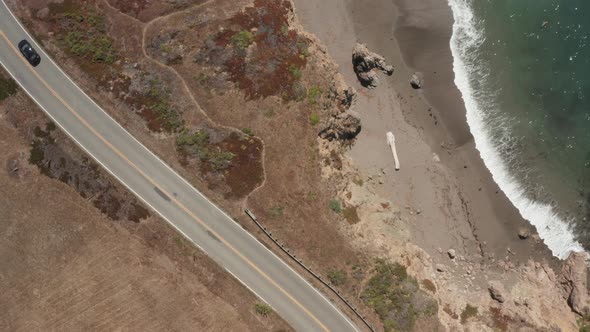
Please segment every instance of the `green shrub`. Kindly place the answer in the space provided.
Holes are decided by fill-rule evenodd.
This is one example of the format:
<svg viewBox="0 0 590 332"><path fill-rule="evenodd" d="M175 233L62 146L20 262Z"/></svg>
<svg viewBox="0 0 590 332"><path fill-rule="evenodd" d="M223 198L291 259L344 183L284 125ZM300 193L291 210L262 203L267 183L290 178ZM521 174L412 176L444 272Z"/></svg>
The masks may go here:
<svg viewBox="0 0 590 332"><path fill-rule="evenodd" d="M39 166L44 159L44 151L42 146L40 142L35 140L32 145L32 147L30 151L29 162L31 164Z"/></svg>
<svg viewBox="0 0 590 332"><path fill-rule="evenodd" d="M272 313L272 309L268 304L264 303L259 303L255 304L255 312L260 315L265 316L267 316Z"/></svg>
<svg viewBox="0 0 590 332"><path fill-rule="evenodd" d="M158 120L162 122L162 127L169 132L173 132L178 130L183 126L184 122L178 113L173 109L172 109L167 100L161 99L155 103L150 106L150 108L156 115Z"/></svg>
<svg viewBox="0 0 590 332"><path fill-rule="evenodd" d="M194 78L198 83L202 85L206 83L209 78L208 75L204 73L200 73L199 75L194 77Z"/></svg>
<svg viewBox="0 0 590 332"><path fill-rule="evenodd" d="M186 152L197 155L202 161L208 158L209 152L208 145L209 147L209 133L202 129L197 130L191 133L189 130L186 129L181 132L177 138L176 143L178 147L182 149Z"/></svg>
<svg viewBox="0 0 590 332"><path fill-rule="evenodd" d="M461 320L461 323L466 323L466 322L469 318L477 316L478 312L478 308L469 304L467 304L460 316Z"/></svg>
<svg viewBox="0 0 590 332"><path fill-rule="evenodd" d="M16 93L18 86L16 82L13 79L0 76L0 101L1 101Z"/></svg>
<svg viewBox="0 0 590 332"><path fill-rule="evenodd" d="M282 217L284 212L284 208L280 206L274 206L269 209L269 213L271 217Z"/></svg>
<svg viewBox="0 0 590 332"><path fill-rule="evenodd" d="M92 62L97 63L113 64L117 58L117 54L113 47L112 39L106 35L106 25L103 15L98 15L95 11L84 8L81 10L74 10L63 15L61 19L63 24L68 27L68 31L63 31L61 37L69 52L76 56L89 58Z"/></svg>
<svg viewBox="0 0 590 332"><path fill-rule="evenodd" d="M211 167L215 171L220 171L226 169L231 166L231 161L235 156L232 152L226 151L222 151L219 149L215 149L211 154L210 152L207 159Z"/></svg>
<svg viewBox="0 0 590 332"><path fill-rule="evenodd" d="M55 123L50 121L46 123L46 131L49 132L50 132L56 129L56 127Z"/></svg>
<svg viewBox="0 0 590 332"><path fill-rule="evenodd" d="M321 88L320 88L316 86L312 86L308 91L308 101L313 104L317 103L318 100L321 96L323 92L322 92Z"/></svg>
<svg viewBox="0 0 590 332"><path fill-rule="evenodd" d="M328 278L333 285L337 286L341 285L345 283L347 279L346 273L344 271L340 270L332 270L328 272Z"/></svg>
<svg viewBox="0 0 590 332"><path fill-rule="evenodd" d="M170 92L164 86L163 82L158 79L151 79L148 83L149 87L147 91L143 94L152 102L149 106L150 110L154 113L162 128L169 132L177 132L184 126L184 122L181 116L170 104Z"/></svg>
<svg viewBox="0 0 590 332"><path fill-rule="evenodd" d="M332 198L329 203L329 207L332 211L336 213L340 213L342 209L341 206L341 204L339 200L335 198Z"/></svg>
<svg viewBox="0 0 590 332"><path fill-rule="evenodd" d="M242 30L234 35L231 39L232 44L237 48L243 50L247 48L249 46L254 42L254 36L251 32L246 30Z"/></svg>
<svg viewBox="0 0 590 332"><path fill-rule="evenodd" d="M431 316L436 314L438 310L438 305L436 301L428 296L424 291L420 290L415 279L408 276L405 268L399 264L395 263L390 263L378 259L372 276L362 292L361 297L366 304L375 310L382 321L386 331L408 331L412 330L417 319L422 316Z"/></svg>
<svg viewBox="0 0 590 332"><path fill-rule="evenodd" d="M262 111L265 118L272 118L275 114L274 110L270 109L267 109Z"/></svg>
<svg viewBox="0 0 590 332"><path fill-rule="evenodd" d="M320 118L318 114L314 112L315 113L311 113L310 118L310 123L313 127L314 126L320 123Z"/></svg>
<svg viewBox="0 0 590 332"><path fill-rule="evenodd" d="M297 80L301 79L302 75L301 71L297 65L293 64L292 63L289 67L289 70L294 78Z"/></svg>
<svg viewBox="0 0 590 332"><path fill-rule="evenodd" d="M254 136L254 131L250 128L244 128L243 127L242 132L245 134L249 136Z"/></svg>
<svg viewBox="0 0 590 332"><path fill-rule="evenodd" d="M580 318L578 319L577 323L579 328L579 332L590 332L590 316L589 314L585 314Z"/></svg>

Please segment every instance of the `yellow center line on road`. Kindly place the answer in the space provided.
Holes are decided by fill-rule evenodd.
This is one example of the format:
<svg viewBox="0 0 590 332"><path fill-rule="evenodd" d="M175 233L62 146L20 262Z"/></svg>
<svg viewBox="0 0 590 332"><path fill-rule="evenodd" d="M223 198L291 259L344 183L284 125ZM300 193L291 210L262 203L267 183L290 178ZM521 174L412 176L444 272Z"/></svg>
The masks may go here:
<svg viewBox="0 0 590 332"><path fill-rule="evenodd" d="M0 30L0 35L5 41L25 64L26 66L49 91L55 97L86 127L115 153L126 162L142 176L156 188L167 196L179 207L208 231L217 238L233 252L237 255L261 275L299 307L317 323L324 331L329 332L329 329L314 315L289 293L285 290L275 281L235 248L226 240L194 214L174 197L174 195L170 195L166 190L161 187L152 179L148 176L122 153L116 148L99 133L85 120L54 90L48 84L29 64L21 55L17 48L13 45L3 31Z"/></svg>

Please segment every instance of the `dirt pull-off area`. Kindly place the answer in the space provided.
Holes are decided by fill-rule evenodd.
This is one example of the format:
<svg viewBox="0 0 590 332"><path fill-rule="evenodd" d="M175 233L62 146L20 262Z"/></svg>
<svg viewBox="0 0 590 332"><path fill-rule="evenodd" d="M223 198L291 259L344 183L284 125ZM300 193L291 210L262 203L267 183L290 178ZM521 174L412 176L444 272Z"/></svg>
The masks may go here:
<svg viewBox="0 0 590 332"><path fill-rule="evenodd" d="M82 152L50 123L24 93L10 90L9 97L0 102L0 200L0 308L0 327L10 331L84 330L103 331L121 330L136 331L186 330L219 331L289 331L289 327L275 313L259 314L256 308L260 303L255 296L201 252L192 246L161 220L147 212L138 202L92 162L84 158Z"/></svg>

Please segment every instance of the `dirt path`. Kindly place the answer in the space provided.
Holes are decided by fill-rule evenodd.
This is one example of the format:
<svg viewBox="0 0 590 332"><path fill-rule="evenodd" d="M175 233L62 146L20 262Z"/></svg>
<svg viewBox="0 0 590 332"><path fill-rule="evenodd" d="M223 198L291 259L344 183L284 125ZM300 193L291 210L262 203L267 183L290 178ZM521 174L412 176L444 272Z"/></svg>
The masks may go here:
<svg viewBox="0 0 590 332"><path fill-rule="evenodd" d="M148 31L152 25L159 21L164 20L176 15L181 15L185 13L205 6L214 3L216 0L211 0L162 16L153 19L146 23L143 22L134 17L119 10L111 5L108 0L103 0L103 3L110 9L135 21L142 26L141 47L143 56L150 61L163 69L171 71L180 81L186 93L199 111L213 127L224 129L234 132L241 133L241 131L234 127L222 125L212 120L200 105L183 77L173 68L150 56L147 51L146 46L146 36ZM244 209L247 207L247 203L250 196L263 187L266 183L267 175L265 161L265 156L266 146L265 142L261 137L257 137L260 141L262 146L261 157L261 163L263 179L260 185L255 188L242 198L240 206Z"/></svg>

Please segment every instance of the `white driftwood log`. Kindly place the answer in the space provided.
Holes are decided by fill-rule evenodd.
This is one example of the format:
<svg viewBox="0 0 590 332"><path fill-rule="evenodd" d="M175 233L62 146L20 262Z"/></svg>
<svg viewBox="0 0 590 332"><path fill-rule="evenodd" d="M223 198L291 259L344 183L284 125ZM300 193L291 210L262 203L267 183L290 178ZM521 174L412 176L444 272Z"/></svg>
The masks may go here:
<svg viewBox="0 0 590 332"><path fill-rule="evenodd" d="M395 169L397 172L400 168L400 164L397 153L395 143L395 137L393 133L388 131L386 135L388 144L389 145L392 151L393 157L394 157Z"/></svg>

